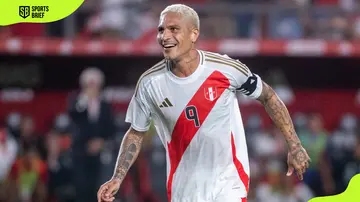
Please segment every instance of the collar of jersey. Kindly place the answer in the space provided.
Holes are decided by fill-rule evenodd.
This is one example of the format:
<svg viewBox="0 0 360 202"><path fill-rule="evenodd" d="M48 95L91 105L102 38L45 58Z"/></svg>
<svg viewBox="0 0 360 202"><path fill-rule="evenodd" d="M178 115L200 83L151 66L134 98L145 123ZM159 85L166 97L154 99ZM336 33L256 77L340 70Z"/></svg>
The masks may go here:
<svg viewBox="0 0 360 202"><path fill-rule="evenodd" d="M177 83L182 83L182 84L186 83L190 83L198 79L198 78L201 74L203 70L204 59L202 51L198 50L197 50L200 56L200 62L198 66L195 70L190 76L184 77L179 77L172 73L172 72L168 66L167 67L168 71L167 72L168 77L173 81Z"/></svg>

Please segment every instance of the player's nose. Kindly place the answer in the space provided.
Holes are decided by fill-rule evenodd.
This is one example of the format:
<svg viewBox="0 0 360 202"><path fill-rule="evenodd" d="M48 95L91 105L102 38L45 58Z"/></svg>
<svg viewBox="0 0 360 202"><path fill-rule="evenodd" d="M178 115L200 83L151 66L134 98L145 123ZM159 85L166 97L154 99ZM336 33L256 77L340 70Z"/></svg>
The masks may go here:
<svg viewBox="0 0 360 202"><path fill-rule="evenodd" d="M170 39L172 35L171 31L170 31L166 29L165 29L162 34L161 38L163 42L164 42Z"/></svg>

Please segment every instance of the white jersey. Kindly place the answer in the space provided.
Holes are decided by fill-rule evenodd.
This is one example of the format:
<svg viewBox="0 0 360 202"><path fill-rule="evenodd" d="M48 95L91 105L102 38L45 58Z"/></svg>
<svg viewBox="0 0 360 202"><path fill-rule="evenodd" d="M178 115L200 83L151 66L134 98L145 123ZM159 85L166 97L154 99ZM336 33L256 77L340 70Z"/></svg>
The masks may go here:
<svg viewBox="0 0 360 202"><path fill-rule="evenodd" d="M242 63L227 56L199 50L200 58L200 63L197 69L190 76L183 78L175 76L170 70L169 66L165 60L152 67L141 76L138 83L127 112L126 119L136 131L148 131L152 120L163 144L167 152L167 186L169 202L194 202L217 201L221 198L229 195L240 198L246 198L249 184L249 166L246 142L242 120L237 99L236 92L240 92L252 98L256 98L262 93L262 82L259 76L254 74Z"/></svg>

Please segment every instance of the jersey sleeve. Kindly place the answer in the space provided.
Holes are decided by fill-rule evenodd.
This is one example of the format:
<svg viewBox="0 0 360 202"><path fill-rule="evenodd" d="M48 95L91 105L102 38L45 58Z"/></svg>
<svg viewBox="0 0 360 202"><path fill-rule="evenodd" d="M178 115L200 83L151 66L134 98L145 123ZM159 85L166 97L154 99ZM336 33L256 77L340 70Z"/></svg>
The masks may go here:
<svg viewBox="0 0 360 202"><path fill-rule="evenodd" d="M233 71L232 75L234 79L234 87L237 91L250 98L257 99L261 94L263 86L262 84L262 80L260 76L252 72L251 71L246 65L237 60L233 60L239 64L239 69L241 68L242 71Z"/></svg>
<svg viewBox="0 0 360 202"><path fill-rule="evenodd" d="M151 111L148 103L146 97L146 93L144 88L142 84L140 82L136 88L133 96L128 107L125 120L126 122L130 123L132 128L138 131L144 132L149 130L151 122Z"/></svg>

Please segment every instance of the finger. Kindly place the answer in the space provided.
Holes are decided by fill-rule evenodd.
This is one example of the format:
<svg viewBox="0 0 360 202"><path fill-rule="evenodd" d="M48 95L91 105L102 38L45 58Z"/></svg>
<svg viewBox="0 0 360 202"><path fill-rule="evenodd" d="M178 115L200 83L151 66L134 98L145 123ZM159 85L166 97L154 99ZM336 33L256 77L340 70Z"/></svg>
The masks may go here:
<svg viewBox="0 0 360 202"><path fill-rule="evenodd" d="M115 197L113 195L112 197L108 197L107 199L107 197L103 198L103 201L106 202L110 202L114 201Z"/></svg>
<svg viewBox="0 0 360 202"><path fill-rule="evenodd" d="M103 197L101 202L112 202L112 198L114 197L109 198L105 198Z"/></svg>
<svg viewBox="0 0 360 202"><path fill-rule="evenodd" d="M102 201L100 202L106 202L110 201L111 197L106 197L105 195L105 191L101 196Z"/></svg>
<svg viewBox="0 0 360 202"><path fill-rule="evenodd" d="M109 198L110 196L112 187L110 186L109 185L105 191L104 189L103 195L104 197Z"/></svg>
<svg viewBox="0 0 360 202"><path fill-rule="evenodd" d="M296 172L299 173L299 171L302 175L304 173L306 169L305 166L305 162L301 163L300 165L296 165L295 168Z"/></svg>
<svg viewBox="0 0 360 202"><path fill-rule="evenodd" d="M111 202L116 198L113 197L109 197L111 198L102 198L102 202Z"/></svg>
<svg viewBox="0 0 360 202"><path fill-rule="evenodd" d="M301 168L302 166L302 173L305 173L307 168L307 162L303 162Z"/></svg>
<svg viewBox="0 0 360 202"><path fill-rule="evenodd" d="M302 169L302 175L306 172L306 168L305 165Z"/></svg>
<svg viewBox="0 0 360 202"><path fill-rule="evenodd" d="M105 197L107 198L111 198L114 194L114 193L116 190L116 186L112 184L112 185L109 186L105 193Z"/></svg>
<svg viewBox="0 0 360 202"><path fill-rule="evenodd" d="M104 186L101 186L97 194L97 196L98 202L101 202L102 200L102 196L104 191L106 190Z"/></svg>
<svg viewBox="0 0 360 202"><path fill-rule="evenodd" d="M290 166L288 168L287 174L285 175L290 176L292 175L294 171L294 167Z"/></svg>
<svg viewBox="0 0 360 202"><path fill-rule="evenodd" d="M303 175L302 174L298 174L298 179L302 181L303 179Z"/></svg>
<svg viewBox="0 0 360 202"><path fill-rule="evenodd" d="M303 173L301 169L298 169L297 171L297 175L299 180L303 180Z"/></svg>

